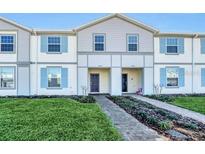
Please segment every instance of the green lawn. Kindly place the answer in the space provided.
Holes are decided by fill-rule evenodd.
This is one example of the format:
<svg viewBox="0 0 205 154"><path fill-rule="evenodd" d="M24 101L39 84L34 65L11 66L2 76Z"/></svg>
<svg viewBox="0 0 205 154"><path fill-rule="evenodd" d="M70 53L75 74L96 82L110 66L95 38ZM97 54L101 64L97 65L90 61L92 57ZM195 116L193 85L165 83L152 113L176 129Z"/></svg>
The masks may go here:
<svg viewBox="0 0 205 154"><path fill-rule="evenodd" d="M171 104L181 107L194 111L204 114L205 114L205 97L192 97L187 96L185 97L179 97L175 98L173 102L171 102Z"/></svg>
<svg viewBox="0 0 205 154"><path fill-rule="evenodd" d="M0 98L0 140L27 140L31 141L36 140L75 140L121 140L121 137L117 131L112 125L104 113L102 112L97 104L83 104L70 99L62 98L39 99L13 98Z"/></svg>

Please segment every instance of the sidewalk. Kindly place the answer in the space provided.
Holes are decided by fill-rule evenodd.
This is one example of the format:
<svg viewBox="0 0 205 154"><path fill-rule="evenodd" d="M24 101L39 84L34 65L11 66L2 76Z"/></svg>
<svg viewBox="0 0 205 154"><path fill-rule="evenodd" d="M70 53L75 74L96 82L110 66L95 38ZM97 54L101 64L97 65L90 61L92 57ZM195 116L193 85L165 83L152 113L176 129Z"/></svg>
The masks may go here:
<svg viewBox="0 0 205 154"><path fill-rule="evenodd" d="M122 135L124 139L124 140L131 141L148 141L163 140L163 137L159 135L158 134L156 131L149 128L143 124L126 112L117 105L115 104L104 96L100 95L98 96L94 96L97 102L101 107L102 109L107 115L110 118L114 125L119 131Z"/></svg>
<svg viewBox="0 0 205 154"><path fill-rule="evenodd" d="M185 117L188 117L201 122L204 123L205 123L205 115L189 110L179 107L166 103L165 103L161 101L156 100L141 96L137 95L128 95L132 97L148 103L158 107L161 108L174 112L181 115Z"/></svg>

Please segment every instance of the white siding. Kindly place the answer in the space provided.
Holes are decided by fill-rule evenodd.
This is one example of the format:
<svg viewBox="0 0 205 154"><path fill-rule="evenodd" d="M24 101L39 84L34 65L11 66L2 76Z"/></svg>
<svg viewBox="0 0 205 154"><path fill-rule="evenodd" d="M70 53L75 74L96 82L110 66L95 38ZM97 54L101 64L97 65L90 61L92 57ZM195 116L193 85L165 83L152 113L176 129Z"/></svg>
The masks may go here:
<svg viewBox="0 0 205 154"><path fill-rule="evenodd" d="M126 38L127 34L131 33L138 34L139 36L139 52L153 52L153 34L150 32L146 30L127 22L121 19L117 18L112 18L108 20L95 25L82 30L78 33L78 51L81 52L92 52L93 50L93 34L96 33L104 33L106 36L105 50L108 52L126 52L127 50L127 45L126 41L127 37Z"/></svg>
<svg viewBox="0 0 205 154"><path fill-rule="evenodd" d="M5 89L0 89L0 96L16 96L17 94L17 85L18 87L17 83L18 79L17 81L17 65L9 64L5 64L7 65L0 64L0 67L5 66L10 66L15 67L15 89L11 89L7 90Z"/></svg>
<svg viewBox="0 0 205 154"><path fill-rule="evenodd" d="M153 94L153 82L154 84L153 79L153 68L144 68L143 77L144 77L143 81L144 85L144 89L143 90L145 95Z"/></svg>
<svg viewBox="0 0 205 154"><path fill-rule="evenodd" d="M192 61L192 38L185 38L184 41L184 54L176 54L170 55L169 53L169 55L164 53L160 53L160 41L159 37L155 37L154 40L155 45L154 48L155 59L155 63L191 63Z"/></svg>
<svg viewBox="0 0 205 154"><path fill-rule="evenodd" d="M87 90L87 94L88 92L88 68L78 68L78 79L77 77L78 85L78 95L84 95L83 92L83 88L84 86Z"/></svg>
<svg viewBox="0 0 205 154"><path fill-rule="evenodd" d="M200 38L194 38L193 43L194 41L194 49L193 47L194 53L194 62L197 63L205 63L205 54L201 54L201 47Z"/></svg>
<svg viewBox="0 0 205 154"><path fill-rule="evenodd" d="M109 55L89 55L88 58L88 67L110 67L111 65L111 56Z"/></svg>
<svg viewBox="0 0 205 154"><path fill-rule="evenodd" d="M144 60L142 55L123 55L122 58L122 67L144 67Z"/></svg>
<svg viewBox="0 0 205 154"><path fill-rule="evenodd" d="M192 93L192 65L176 65L172 64L174 65L155 65L154 70L155 74L154 75L154 84L156 85L160 85L160 68L163 68L171 66L177 66L185 69L185 86L183 87L173 88L169 88L163 87L162 92L162 94L175 94L188 93Z"/></svg>
<svg viewBox="0 0 205 154"><path fill-rule="evenodd" d="M68 52L66 53L52 54L44 53L40 52L40 36L38 36L38 61L41 62L77 62L76 45L76 36L68 36Z"/></svg>
<svg viewBox="0 0 205 154"><path fill-rule="evenodd" d="M193 88L193 92L196 93L205 93L205 87L202 87L201 84L201 68L205 68L205 65L195 65L194 68L193 75L194 73L193 80L194 81Z"/></svg>
<svg viewBox="0 0 205 154"><path fill-rule="evenodd" d="M55 65L51 65L39 64L38 67L38 89L37 94L40 95L76 95L77 93L77 67L76 65L68 64ZM41 77L40 79L41 74L40 73L40 69L43 68L47 67L49 66L59 66L64 68L68 68L68 88L58 89L53 89L41 88L40 85L41 79L40 81Z"/></svg>
<svg viewBox="0 0 205 154"><path fill-rule="evenodd" d="M122 81L121 74L121 68L111 68L111 95L121 95L122 93L122 83L121 79Z"/></svg>

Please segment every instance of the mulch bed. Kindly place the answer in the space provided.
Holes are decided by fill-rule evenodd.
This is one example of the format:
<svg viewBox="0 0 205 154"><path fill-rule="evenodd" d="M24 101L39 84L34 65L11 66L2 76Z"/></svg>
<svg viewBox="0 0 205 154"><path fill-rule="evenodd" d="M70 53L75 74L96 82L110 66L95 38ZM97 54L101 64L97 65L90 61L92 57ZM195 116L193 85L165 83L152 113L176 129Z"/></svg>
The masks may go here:
<svg viewBox="0 0 205 154"><path fill-rule="evenodd" d="M163 109L159 108L155 106L128 96L127 97L121 96L107 96L109 99L122 108L128 113L135 117L138 120L149 127L150 127L158 132L158 133L170 138L170 140L187 140L191 141L191 140L195 141L199 140L201 141L205 141L205 124L202 123L190 118L184 117L176 113Z"/></svg>

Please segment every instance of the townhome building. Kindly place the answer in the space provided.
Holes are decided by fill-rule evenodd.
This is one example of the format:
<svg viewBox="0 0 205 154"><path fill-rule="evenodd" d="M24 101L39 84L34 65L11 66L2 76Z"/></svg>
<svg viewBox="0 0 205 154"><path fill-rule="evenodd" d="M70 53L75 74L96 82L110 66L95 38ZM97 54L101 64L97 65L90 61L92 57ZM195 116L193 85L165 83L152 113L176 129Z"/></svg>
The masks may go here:
<svg viewBox="0 0 205 154"><path fill-rule="evenodd" d="M71 30L31 29L4 18L0 17L0 96L12 95L17 96L26 95L77 95L100 94L120 95L129 93L144 94L174 94L197 93L205 93L205 34L171 33L163 32L121 14L112 14Z"/></svg>

